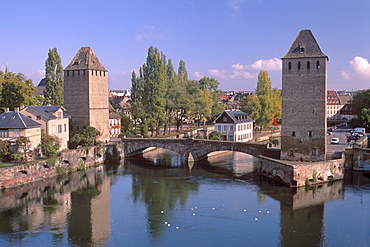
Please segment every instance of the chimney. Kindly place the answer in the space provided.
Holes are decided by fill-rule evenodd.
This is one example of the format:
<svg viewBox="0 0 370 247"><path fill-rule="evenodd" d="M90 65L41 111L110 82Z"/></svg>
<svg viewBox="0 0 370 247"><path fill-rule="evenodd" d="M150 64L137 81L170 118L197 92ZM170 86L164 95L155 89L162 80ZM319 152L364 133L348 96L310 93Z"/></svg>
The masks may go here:
<svg viewBox="0 0 370 247"><path fill-rule="evenodd" d="M14 110L15 112L19 112L19 107L15 107Z"/></svg>
<svg viewBox="0 0 370 247"><path fill-rule="evenodd" d="M5 108L5 112L9 112L9 108Z"/></svg>

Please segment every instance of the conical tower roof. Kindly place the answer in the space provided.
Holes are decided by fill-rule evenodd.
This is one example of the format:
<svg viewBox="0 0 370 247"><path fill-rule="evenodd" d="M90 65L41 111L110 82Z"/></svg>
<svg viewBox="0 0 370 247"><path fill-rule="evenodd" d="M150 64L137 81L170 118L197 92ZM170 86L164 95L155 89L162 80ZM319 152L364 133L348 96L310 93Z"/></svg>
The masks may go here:
<svg viewBox="0 0 370 247"><path fill-rule="evenodd" d="M103 65L101 63L95 53L91 47L82 47L77 53L70 63L64 70L85 70L83 69L94 70L107 71Z"/></svg>
<svg viewBox="0 0 370 247"><path fill-rule="evenodd" d="M301 30L300 32L293 43L288 52L282 59L289 58L304 58L313 57L317 58L321 57L321 58L325 57L328 58L321 50L316 40L311 31L312 30L306 29L308 30Z"/></svg>

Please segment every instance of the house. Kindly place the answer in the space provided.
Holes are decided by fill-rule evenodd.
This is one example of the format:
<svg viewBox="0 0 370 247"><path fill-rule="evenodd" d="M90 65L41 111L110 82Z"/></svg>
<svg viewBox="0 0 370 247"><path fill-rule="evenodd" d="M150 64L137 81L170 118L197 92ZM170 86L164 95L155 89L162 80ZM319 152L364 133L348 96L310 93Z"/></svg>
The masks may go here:
<svg viewBox="0 0 370 247"><path fill-rule="evenodd" d="M116 113L112 112L110 112L109 117L109 131L110 137L117 137L121 132L121 116Z"/></svg>
<svg viewBox="0 0 370 247"><path fill-rule="evenodd" d="M7 108L4 113L0 115L0 140L4 141L8 141L10 148L10 152L14 153L19 151L16 142L18 138L22 136L27 137L30 141L28 149L33 151L37 151L41 142L41 124L33 120L19 112L19 108L15 108L15 111L11 111Z"/></svg>
<svg viewBox="0 0 370 247"><path fill-rule="evenodd" d="M21 113L31 119L41 124L41 128L44 129L46 134L51 136L55 136L59 141L60 146L60 150L68 148L69 134L69 116L70 115L66 114L66 109L62 106L29 106L21 110Z"/></svg>
<svg viewBox="0 0 370 247"><path fill-rule="evenodd" d="M248 114L240 110L226 110L218 116L213 123L215 124L214 128L216 132L220 132L223 140L228 141L245 142L249 141L253 139L253 126L254 120L249 117Z"/></svg>

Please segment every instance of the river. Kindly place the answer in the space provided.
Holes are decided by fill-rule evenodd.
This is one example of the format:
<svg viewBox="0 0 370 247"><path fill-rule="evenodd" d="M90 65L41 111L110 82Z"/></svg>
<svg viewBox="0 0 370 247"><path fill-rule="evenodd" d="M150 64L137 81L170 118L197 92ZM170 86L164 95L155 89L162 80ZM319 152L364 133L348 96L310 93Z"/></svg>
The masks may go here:
<svg viewBox="0 0 370 247"><path fill-rule="evenodd" d="M124 160L119 164L108 164L69 175L0 192L0 246L370 246L370 180L361 173L347 172L344 180L311 188L294 189L277 185L253 173L254 158L248 155L236 152L228 152L209 158L208 162L186 165L181 157L169 151L159 150L145 154L143 158Z"/></svg>

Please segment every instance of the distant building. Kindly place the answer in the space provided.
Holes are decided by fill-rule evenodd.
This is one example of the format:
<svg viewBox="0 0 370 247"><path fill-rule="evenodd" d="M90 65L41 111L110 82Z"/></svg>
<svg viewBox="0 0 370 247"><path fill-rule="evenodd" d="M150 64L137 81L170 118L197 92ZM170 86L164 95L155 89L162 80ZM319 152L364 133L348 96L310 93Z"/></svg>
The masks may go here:
<svg viewBox="0 0 370 247"><path fill-rule="evenodd" d="M117 137L121 132L121 116L119 114L112 112L109 115L109 131L110 137Z"/></svg>
<svg viewBox="0 0 370 247"><path fill-rule="evenodd" d="M326 114L327 108L327 68L328 58L321 50L315 38L310 30L301 30L287 53L282 59L282 115L281 148L281 159L290 160L298 160L303 159L309 161L322 161L326 159L327 141L326 133L327 125L327 118Z"/></svg>
<svg viewBox="0 0 370 247"><path fill-rule="evenodd" d="M42 78L38 85L37 86L37 91L36 95L44 96L44 92L46 87L47 82L46 78Z"/></svg>
<svg viewBox="0 0 370 247"><path fill-rule="evenodd" d="M77 133L81 133L86 128L90 126L95 127L101 134L97 139L104 142L109 140L109 112L108 89L108 71L101 63L91 47L82 47L77 53L68 66L64 70L64 78L65 82L64 91L64 106L69 114L71 115L70 128L70 135L72 136Z"/></svg>
<svg viewBox="0 0 370 247"><path fill-rule="evenodd" d="M19 149L16 144L17 139L22 136L27 137L30 141L28 149L37 152L38 149L41 142L41 124L20 113L19 108L15 108L15 111L11 111L7 108L4 113L0 115L0 140L4 141L8 141L12 154L19 151L24 151Z"/></svg>
<svg viewBox="0 0 370 247"><path fill-rule="evenodd" d="M69 134L69 115L65 113L66 109L62 106L29 106L19 111L24 115L37 122L41 124L41 128L44 129L46 134L48 135L57 137L60 145L60 150L68 148Z"/></svg>
<svg viewBox="0 0 370 247"><path fill-rule="evenodd" d="M253 140L253 126L254 120L249 117L247 113L245 113L240 110L226 110L218 116L214 122L214 130L221 133L222 140L228 141L245 142Z"/></svg>

